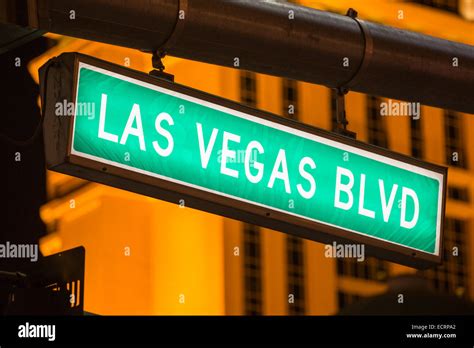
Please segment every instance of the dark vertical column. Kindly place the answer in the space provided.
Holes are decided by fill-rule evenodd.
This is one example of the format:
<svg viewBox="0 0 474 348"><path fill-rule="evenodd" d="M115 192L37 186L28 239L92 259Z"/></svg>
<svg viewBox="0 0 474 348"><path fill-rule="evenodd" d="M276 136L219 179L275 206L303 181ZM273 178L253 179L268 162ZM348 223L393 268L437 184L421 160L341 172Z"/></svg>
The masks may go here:
<svg viewBox="0 0 474 348"><path fill-rule="evenodd" d="M0 196L2 200L0 211L0 244L27 244L38 243L39 238L45 234L45 227L39 216L39 209L46 200L46 186L44 153L40 111L38 104L39 88L30 75L27 68L29 61L46 50L48 42L43 38L39 38L0 55L0 89L1 93L0 148L0 158L2 177L0 181ZM3 257L0 260L0 270L10 270L15 271L23 267L32 260L23 258Z"/></svg>

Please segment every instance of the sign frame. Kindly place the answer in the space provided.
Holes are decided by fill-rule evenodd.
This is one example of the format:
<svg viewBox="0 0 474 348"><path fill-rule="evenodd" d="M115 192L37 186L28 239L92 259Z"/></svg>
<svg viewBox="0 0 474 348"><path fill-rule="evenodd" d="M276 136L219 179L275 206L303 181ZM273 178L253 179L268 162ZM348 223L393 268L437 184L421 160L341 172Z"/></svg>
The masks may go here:
<svg viewBox="0 0 474 348"><path fill-rule="evenodd" d="M184 200L186 206L265 227L311 240L328 244L336 243L347 244L361 243L365 244L367 255L371 255L409 266L423 269L441 263L443 243L447 180L447 168L398 153L279 116L141 72L78 53L64 53L47 62L40 70L40 82L44 122L43 127L47 168L52 170L174 203L179 204L180 200ZM151 84L257 117L281 125L308 133L438 173L443 176L438 255L429 253L359 233L317 222L254 204L154 177L76 155L71 152L74 116L56 116L53 111L56 100L66 100L76 104L77 80L80 61L84 63Z"/></svg>

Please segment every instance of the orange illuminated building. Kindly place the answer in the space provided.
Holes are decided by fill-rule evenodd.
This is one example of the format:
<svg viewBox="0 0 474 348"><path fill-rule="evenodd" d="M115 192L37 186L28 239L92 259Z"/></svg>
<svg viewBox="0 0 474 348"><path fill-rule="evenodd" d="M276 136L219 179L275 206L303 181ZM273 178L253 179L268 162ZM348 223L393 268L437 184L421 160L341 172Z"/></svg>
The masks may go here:
<svg viewBox="0 0 474 348"><path fill-rule="evenodd" d="M301 314L330 315L359 298L385 292L387 277L417 270L372 258L361 263L325 258L324 245L196 210L49 171L47 176L48 203L42 207L41 216L48 227L48 234L41 242L41 251L47 255L82 245L86 248L85 310L99 314L215 315L232 314ZM357 133L357 139L431 162L449 166L444 265L422 273L437 288L465 298L474 299L474 260L470 250L474 250L473 228L474 202L474 118L470 115L423 106L420 121L406 117L380 117L380 98L352 92L346 98L349 129ZM166 72L174 74L176 82L325 129L331 129L334 121L335 104L331 90L325 87L170 57L165 57ZM439 9L411 2L380 0L348 1L308 0L299 2L304 5L344 14L349 7L356 8L362 19L474 45L474 23L449 10L449 6L459 6L463 15L474 20L474 5L468 6L469 1L424 1L446 9ZM150 55L134 50L83 40L49 34L50 38L57 40L57 45L33 62L28 69L38 82L37 69L50 58L66 51L76 51L145 72L152 70ZM456 246L459 252L455 257L451 251ZM452 153L458 153L457 161L453 161Z"/></svg>

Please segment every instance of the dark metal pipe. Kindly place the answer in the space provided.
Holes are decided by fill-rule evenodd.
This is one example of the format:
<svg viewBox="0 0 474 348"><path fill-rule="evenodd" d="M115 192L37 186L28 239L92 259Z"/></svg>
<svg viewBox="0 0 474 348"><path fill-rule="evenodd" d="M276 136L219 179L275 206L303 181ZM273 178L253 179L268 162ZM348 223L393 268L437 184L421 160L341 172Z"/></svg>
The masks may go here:
<svg viewBox="0 0 474 348"><path fill-rule="evenodd" d="M34 26L51 32L149 51L165 49L167 54L179 57L231 67L239 62L239 68L324 85L332 88L344 86L356 76L365 56L366 61L350 90L470 113L474 113L474 46L453 42L377 24L365 22L364 26L367 36L355 19L349 17L286 3L269 1L239 0L139 0L130 1L109 0L29 0L30 23ZM366 44L371 42L373 50L367 49ZM457 58L458 66L452 63ZM349 65L343 65L345 58ZM75 18L71 20L72 10Z"/></svg>

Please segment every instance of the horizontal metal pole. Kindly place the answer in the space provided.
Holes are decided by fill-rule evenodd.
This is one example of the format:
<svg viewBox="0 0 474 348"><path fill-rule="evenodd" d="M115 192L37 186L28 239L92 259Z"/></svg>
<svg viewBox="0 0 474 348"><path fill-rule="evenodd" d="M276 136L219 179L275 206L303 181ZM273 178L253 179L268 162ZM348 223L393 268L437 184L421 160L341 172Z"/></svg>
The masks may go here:
<svg viewBox="0 0 474 348"><path fill-rule="evenodd" d="M323 85L333 88L344 86L353 79L353 84L350 89L358 92L421 103L428 105L470 113L474 113L474 46L454 42L367 22L360 23L353 18L287 3L268 1L242 0L138 0L131 1L111 0L29 0L28 4L30 23L37 27L51 32L149 51L164 49L169 55L225 66L254 71Z"/></svg>

